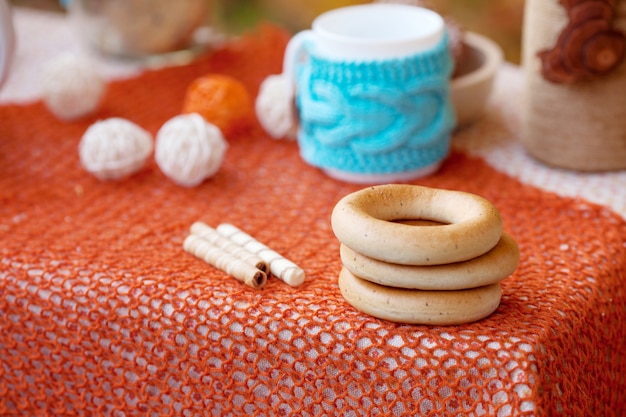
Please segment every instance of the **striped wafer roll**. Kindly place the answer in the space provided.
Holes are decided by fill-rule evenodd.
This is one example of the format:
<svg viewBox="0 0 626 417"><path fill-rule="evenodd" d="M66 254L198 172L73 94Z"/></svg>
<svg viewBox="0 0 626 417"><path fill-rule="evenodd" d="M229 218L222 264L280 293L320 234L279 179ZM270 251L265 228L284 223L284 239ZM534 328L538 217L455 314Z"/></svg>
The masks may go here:
<svg viewBox="0 0 626 417"><path fill-rule="evenodd" d="M255 239L235 226L230 224L221 224L215 229L221 234L240 246L255 254L269 264L271 274L275 276L291 286L297 286L303 283L305 278L305 273L300 267L280 254Z"/></svg>
<svg viewBox="0 0 626 417"><path fill-rule="evenodd" d="M231 254L216 246L212 245L205 240L191 233L185 240L183 244L184 250L200 259L225 272L240 281L253 288L258 289L262 288L266 283L267 277L264 272L249 264L235 257Z"/></svg>
<svg viewBox="0 0 626 417"><path fill-rule="evenodd" d="M269 267L267 263L257 255L253 253L217 232L215 229L202 222L194 222L190 229L191 233L204 239L211 244L220 248L227 252L231 253L233 256L253 266L266 273L269 273Z"/></svg>

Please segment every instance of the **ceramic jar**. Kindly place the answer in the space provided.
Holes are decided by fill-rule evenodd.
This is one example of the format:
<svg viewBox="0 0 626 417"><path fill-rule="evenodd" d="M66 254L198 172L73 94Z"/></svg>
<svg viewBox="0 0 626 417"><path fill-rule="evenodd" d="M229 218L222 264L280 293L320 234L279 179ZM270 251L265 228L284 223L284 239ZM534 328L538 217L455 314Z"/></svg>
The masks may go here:
<svg viewBox="0 0 626 417"><path fill-rule="evenodd" d="M606 1L528 0L526 4L523 33L523 52L522 61L524 72L525 92L521 141L532 156L550 165L573 170L590 171L602 171L626 169L626 65L624 57L626 46L626 1L620 0L613 2Z"/></svg>

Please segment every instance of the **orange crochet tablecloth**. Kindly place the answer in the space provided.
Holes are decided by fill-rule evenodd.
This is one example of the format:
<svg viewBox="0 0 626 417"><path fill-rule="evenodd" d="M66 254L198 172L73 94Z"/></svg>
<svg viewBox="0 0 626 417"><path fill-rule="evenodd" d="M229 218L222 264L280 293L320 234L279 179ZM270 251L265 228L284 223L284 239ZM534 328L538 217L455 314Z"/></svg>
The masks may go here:
<svg viewBox="0 0 626 417"><path fill-rule="evenodd" d="M150 71L129 80L112 82L99 113L75 123L59 122L38 101L28 104L5 104L0 107L0 415L39 416L142 416L321 415L546 416L619 416L626 413L626 221L608 208L580 198L567 198L524 184L492 168L482 159L455 149L438 173L414 183L476 193L490 199L501 211L506 229L517 240L522 255L518 270L504 282L502 303L494 314L478 323L447 327L397 325L361 314L344 301L338 289L339 245L330 228L330 211L341 197L362 187L334 181L301 160L296 142L272 141L254 121L229 138L230 146L223 166L216 176L194 189L179 188L162 174L153 161L137 175L119 182L101 182L82 170L76 147L86 128L96 120L114 116L129 118L154 134L165 121L179 113L186 87L198 76L221 72L241 79L254 96L264 76L279 72L287 33L266 26L186 66ZM214 226L225 221L236 225L300 265L307 273L306 283L294 289L272 278L263 290L253 290L184 252L181 246L191 224L198 219ZM507 121L493 106L483 121L456 134L454 139L508 131Z"/></svg>

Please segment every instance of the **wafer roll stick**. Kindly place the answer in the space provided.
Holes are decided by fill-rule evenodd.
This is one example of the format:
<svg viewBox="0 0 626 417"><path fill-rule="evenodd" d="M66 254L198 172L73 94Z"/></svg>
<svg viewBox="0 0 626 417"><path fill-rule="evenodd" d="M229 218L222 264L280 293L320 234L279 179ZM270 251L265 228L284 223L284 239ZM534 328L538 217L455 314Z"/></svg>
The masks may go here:
<svg viewBox="0 0 626 417"><path fill-rule="evenodd" d="M255 289L260 289L266 284L267 276L264 272L249 264L235 257L231 254L216 246L212 245L202 238L191 233L184 241L183 246L185 251L203 260L213 266L225 272L238 280Z"/></svg>
<svg viewBox="0 0 626 417"><path fill-rule="evenodd" d="M190 232L206 240L211 244L218 247L231 254L235 257L259 269L267 274L269 271L269 265L257 255L253 253L217 232L215 229L202 222L194 222L190 228Z"/></svg>
<svg viewBox="0 0 626 417"><path fill-rule="evenodd" d="M305 278L305 273L299 266L252 237L231 224L221 224L215 229L221 234L240 246L257 255L262 259L269 264L271 274L275 276L286 283L291 286L297 286L303 283Z"/></svg>

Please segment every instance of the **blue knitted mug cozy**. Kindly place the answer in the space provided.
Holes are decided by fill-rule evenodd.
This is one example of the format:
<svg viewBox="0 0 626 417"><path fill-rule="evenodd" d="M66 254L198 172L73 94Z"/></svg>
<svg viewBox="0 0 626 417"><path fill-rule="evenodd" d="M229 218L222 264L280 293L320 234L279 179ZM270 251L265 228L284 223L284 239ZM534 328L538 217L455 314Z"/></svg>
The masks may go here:
<svg viewBox="0 0 626 417"><path fill-rule="evenodd" d="M449 151L451 133L455 125L454 112L449 95L449 82L453 65L446 34L434 48L404 58L364 61L349 61L323 58L316 53L315 45L305 44L308 58L297 67L297 103L300 121L298 139L302 158L313 166L360 175L405 173L428 167L444 160Z"/></svg>

